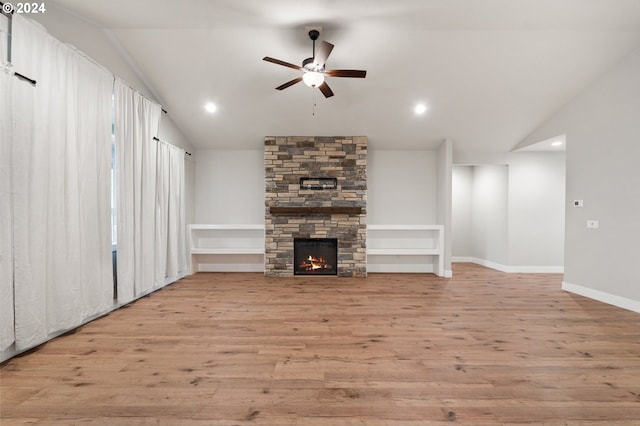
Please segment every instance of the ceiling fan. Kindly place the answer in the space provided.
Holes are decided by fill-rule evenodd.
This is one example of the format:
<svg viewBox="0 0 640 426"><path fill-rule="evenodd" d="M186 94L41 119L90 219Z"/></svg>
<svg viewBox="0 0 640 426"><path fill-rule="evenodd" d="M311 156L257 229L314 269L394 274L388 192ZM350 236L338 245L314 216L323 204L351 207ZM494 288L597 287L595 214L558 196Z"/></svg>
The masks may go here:
<svg viewBox="0 0 640 426"><path fill-rule="evenodd" d="M325 64L334 46L334 45L325 41L322 41L316 53L315 43L321 33L315 29L311 29L308 34L313 43L313 57L304 59L301 66L269 57L264 57L263 60L269 62L295 69L303 72L302 76L296 78L281 85L275 88L278 90L283 90L301 81L313 88L317 87L326 98L333 96L333 92L326 82L324 77L366 78L366 70L329 70L325 69Z"/></svg>

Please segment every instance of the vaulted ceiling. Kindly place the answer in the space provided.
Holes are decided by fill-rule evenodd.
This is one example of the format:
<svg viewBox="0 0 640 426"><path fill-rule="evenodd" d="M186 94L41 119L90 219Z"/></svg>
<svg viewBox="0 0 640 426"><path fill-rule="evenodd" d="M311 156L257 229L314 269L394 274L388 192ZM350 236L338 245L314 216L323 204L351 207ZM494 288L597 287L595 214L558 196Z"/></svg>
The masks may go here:
<svg viewBox="0 0 640 426"><path fill-rule="evenodd" d="M640 0L306 0L52 0L48 1L87 20L109 33L128 54L151 90L195 148L260 148L265 135L367 135L371 146L380 149L430 149L449 137L457 150L508 152L568 101L640 45ZM306 26L323 26L321 38L336 45L327 64L328 68L367 69L367 79L331 78L327 79L336 96L326 99L316 90L299 83L281 92L273 88L300 75L298 71L262 61L266 55L297 64L312 54ZM417 116L413 110L416 103L426 103L428 112ZM213 102L219 107L215 114L206 113L204 103Z"/></svg>

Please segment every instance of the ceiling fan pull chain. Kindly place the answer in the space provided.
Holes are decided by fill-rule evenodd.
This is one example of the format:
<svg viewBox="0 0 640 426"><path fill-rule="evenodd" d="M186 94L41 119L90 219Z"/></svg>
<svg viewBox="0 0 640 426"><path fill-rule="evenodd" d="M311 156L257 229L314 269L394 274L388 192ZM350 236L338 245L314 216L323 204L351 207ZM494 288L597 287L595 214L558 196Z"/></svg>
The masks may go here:
<svg viewBox="0 0 640 426"><path fill-rule="evenodd" d="M313 95L313 105L312 116L315 116L316 106L316 92L315 87L313 91L312 89Z"/></svg>

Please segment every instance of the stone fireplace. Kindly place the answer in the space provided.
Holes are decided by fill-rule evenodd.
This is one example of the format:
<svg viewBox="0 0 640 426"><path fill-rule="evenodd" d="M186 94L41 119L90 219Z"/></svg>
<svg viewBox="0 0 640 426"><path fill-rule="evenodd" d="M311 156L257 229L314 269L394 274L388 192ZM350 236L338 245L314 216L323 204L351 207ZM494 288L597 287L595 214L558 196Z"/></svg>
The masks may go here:
<svg viewBox="0 0 640 426"><path fill-rule="evenodd" d="M291 276L303 260L294 258L294 239L337 240L337 265L331 275L343 277L366 277L366 171L367 137L266 137L265 145L265 276Z"/></svg>

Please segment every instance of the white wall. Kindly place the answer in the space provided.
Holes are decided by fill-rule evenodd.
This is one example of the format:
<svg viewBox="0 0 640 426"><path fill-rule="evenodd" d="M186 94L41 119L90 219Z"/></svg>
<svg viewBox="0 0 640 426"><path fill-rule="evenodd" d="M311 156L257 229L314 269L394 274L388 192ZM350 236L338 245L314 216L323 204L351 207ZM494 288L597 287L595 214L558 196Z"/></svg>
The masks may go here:
<svg viewBox="0 0 640 426"><path fill-rule="evenodd" d="M473 253L472 246L472 199L473 177L473 166L454 166L452 172L452 256L455 258L471 258Z"/></svg>
<svg viewBox="0 0 640 426"><path fill-rule="evenodd" d="M264 154L262 150L198 150L194 155L196 164L195 179L195 223L217 223L221 224L264 223ZM367 220L369 224L436 224L437 153L433 151L376 151L368 150L367 171L368 185Z"/></svg>
<svg viewBox="0 0 640 426"><path fill-rule="evenodd" d="M444 271L437 272L446 277L452 277L452 271L451 263L452 259L451 250L452 239L451 235L452 221L452 180L453 144L451 139L447 139L440 144L437 153L437 174L436 189L437 197L436 202L437 220L437 224L443 225L444 233L443 262Z"/></svg>
<svg viewBox="0 0 640 426"><path fill-rule="evenodd" d="M206 224L264 224L265 214L264 193L265 189L264 166L264 150L199 150L194 154L196 163L195 180L195 223Z"/></svg>
<svg viewBox="0 0 640 426"><path fill-rule="evenodd" d="M640 235L640 174L637 169L640 155L640 47L556 114L523 142L545 139L546 135L567 134L567 140L567 201L584 199L584 208L567 207L566 216L565 273L563 288L590 297L640 312L640 270L637 266L640 258L640 245L637 240ZM599 229L586 229L586 220L599 220Z"/></svg>
<svg viewBox="0 0 640 426"><path fill-rule="evenodd" d="M508 215L508 266L525 272L528 268L538 267L537 271L562 272L564 263L565 180L565 152L521 152L509 154L508 159L509 166Z"/></svg>
<svg viewBox="0 0 640 426"><path fill-rule="evenodd" d="M472 205L473 212L472 219L472 256L485 261L489 264L508 265L508 248L507 244L508 222L508 167L503 165L483 165L474 167L473 172Z"/></svg>
<svg viewBox="0 0 640 426"><path fill-rule="evenodd" d="M453 177L453 256L458 260L470 260L508 272L562 272L564 263L565 162L564 152L521 152L503 156L509 165L455 166ZM507 175L502 175L506 169Z"/></svg>
<svg viewBox="0 0 640 426"><path fill-rule="evenodd" d="M367 220L368 224L437 224L437 163L438 159L436 151L398 151L374 150L368 149L367 170L368 183Z"/></svg>

